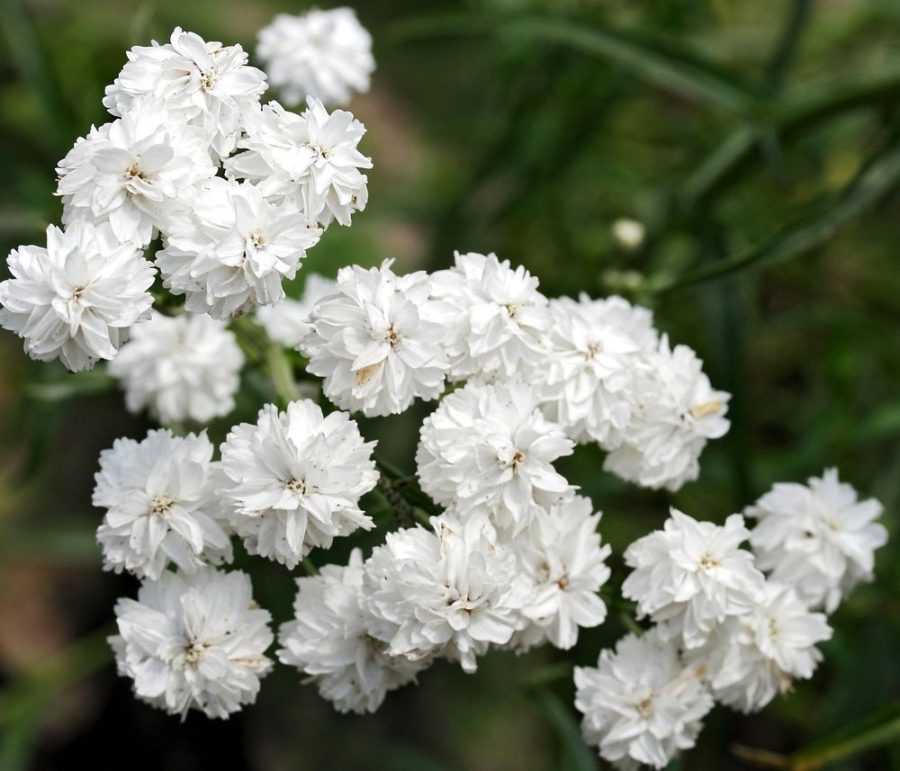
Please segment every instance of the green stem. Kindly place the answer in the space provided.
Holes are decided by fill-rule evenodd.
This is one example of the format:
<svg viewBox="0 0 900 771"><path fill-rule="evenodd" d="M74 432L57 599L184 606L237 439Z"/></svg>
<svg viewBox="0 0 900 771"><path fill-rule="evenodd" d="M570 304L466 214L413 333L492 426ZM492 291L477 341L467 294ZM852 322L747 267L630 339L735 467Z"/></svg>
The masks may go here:
<svg viewBox="0 0 900 771"><path fill-rule="evenodd" d="M290 363L282 348L274 344L270 344L266 351L266 364L276 393L281 402L285 405L299 398L299 394Z"/></svg>

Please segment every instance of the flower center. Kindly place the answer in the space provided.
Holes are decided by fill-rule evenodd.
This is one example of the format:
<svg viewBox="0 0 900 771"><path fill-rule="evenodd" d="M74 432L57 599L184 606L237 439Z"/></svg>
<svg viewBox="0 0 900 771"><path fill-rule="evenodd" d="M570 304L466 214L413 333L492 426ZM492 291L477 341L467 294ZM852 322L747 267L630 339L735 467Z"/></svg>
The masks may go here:
<svg viewBox="0 0 900 771"><path fill-rule="evenodd" d="M86 287L82 286L77 286L74 290L72 294L72 300L80 301L84 291Z"/></svg>
<svg viewBox="0 0 900 771"><path fill-rule="evenodd" d="M516 451L511 460L510 465L514 472L516 471L519 465L525 461L525 455L520 451Z"/></svg>
<svg viewBox="0 0 900 771"><path fill-rule="evenodd" d="M126 178L131 179L138 179L145 180L148 178L140 168L137 160L134 160L128 168L125 173Z"/></svg>
<svg viewBox="0 0 900 771"><path fill-rule="evenodd" d="M520 310L520 306L518 304L510 302L503 305L503 306L507 311L510 318L514 319L518 314Z"/></svg>
<svg viewBox="0 0 900 771"><path fill-rule="evenodd" d="M184 660L187 665L193 667L197 665L202 658L209 646L207 643L196 641L192 641L184 648Z"/></svg>
<svg viewBox="0 0 900 771"><path fill-rule="evenodd" d="M598 341L592 341L587 345L587 349L584 357L588 360L592 359L603 350L603 346L602 342Z"/></svg>
<svg viewBox="0 0 900 771"><path fill-rule="evenodd" d="M175 501L167 496L155 496L150 503L150 513L160 517L166 517L175 503Z"/></svg>
<svg viewBox="0 0 900 771"><path fill-rule="evenodd" d="M564 591L568 588L569 584L569 580L567 576L563 575L565 576L560 577L556 583L559 588Z"/></svg>
<svg viewBox="0 0 900 771"><path fill-rule="evenodd" d="M714 567L719 567L721 563L718 559L714 557L707 552L704 552L701 556L699 560L699 564L702 568L706 569Z"/></svg>
<svg viewBox="0 0 900 771"><path fill-rule="evenodd" d="M397 348L396 347L399 342L399 335L392 325L387 331L384 338L387 343L388 341L393 348Z"/></svg>
<svg viewBox="0 0 900 771"><path fill-rule="evenodd" d="M299 480L295 478L291 478L286 484L286 487L297 495L307 495L307 486L305 480Z"/></svg>
<svg viewBox="0 0 900 771"><path fill-rule="evenodd" d="M642 717L649 717L653 715L654 710L653 699L652 695L649 695L636 704L637 710Z"/></svg>
<svg viewBox="0 0 900 771"><path fill-rule="evenodd" d="M209 91L215 86L216 80L216 74L214 70L211 70L201 73L200 83L201 87L204 91Z"/></svg>
<svg viewBox="0 0 900 771"><path fill-rule="evenodd" d="M255 249L259 249L267 243L267 241L264 235L255 231L250 237L250 241Z"/></svg>

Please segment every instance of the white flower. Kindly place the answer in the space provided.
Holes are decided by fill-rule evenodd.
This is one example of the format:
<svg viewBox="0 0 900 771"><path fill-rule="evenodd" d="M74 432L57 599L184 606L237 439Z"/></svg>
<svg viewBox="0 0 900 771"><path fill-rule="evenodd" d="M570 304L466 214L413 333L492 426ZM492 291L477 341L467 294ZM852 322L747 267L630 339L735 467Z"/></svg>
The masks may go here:
<svg viewBox="0 0 900 771"><path fill-rule="evenodd" d="M384 545L375 548L365 567L365 584L370 612L393 630L386 638L390 654L419 661L439 655L458 662L470 674L477 669L476 657L485 653L491 645L508 644L518 624L523 588L513 553L497 545L495 533L484 518L468 518L464 523L451 514L432 519L433 532L419 526L388 533Z"/></svg>
<svg viewBox="0 0 900 771"><path fill-rule="evenodd" d="M152 299L149 289L154 279L154 269L131 244L120 244L107 225L96 227L87 223L74 223L64 230L50 225L47 230L47 247L22 246L10 253L7 264L12 277L0 283L0 325L23 338L26 353L35 360L47 361L59 358L69 371L88 369L99 359L112 359L127 336L129 327L149 315Z"/></svg>
<svg viewBox="0 0 900 771"><path fill-rule="evenodd" d="M273 405L267 405L260 410L257 424L241 424L232 429L221 449L224 477L220 493L232 508L232 525L250 553L264 556L293 568L314 547L330 548L334 537L347 535L360 527L371 529L373 521L358 508L359 498L375 486L378 476L371 456L374 444L363 442L357 424L344 412L334 412L325 416L316 404L308 400L291 402L283 413Z"/></svg>
<svg viewBox="0 0 900 771"><path fill-rule="evenodd" d="M191 215L180 218L167 231L164 249L156 253L156 263L164 280L164 286L177 295L186 294L186 310L198 313L208 313L216 318L227 319L263 305L273 304L285 298L281 280L294 278L307 250L316 244L321 234L321 228L306 224L297 210L288 205L277 206L265 199L259 189L248 184L214 177L199 191L192 204Z"/></svg>
<svg viewBox="0 0 900 771"><path fill-rule="evenodd" d="M343 225L350 225L352 212L363 210L367 202L367 178L359 170L372 168L371 159L361 154L357 148L366 128L347 111L337 110L329 114L320 101L311 97L308 101L308 108L300 116L290 112L274 101L247 115L245 128L246 134L237 144L241 151L226 162L227 173L257 184L265 196L279 202L290 203L300 209L308 220L326 226L334 219Z"/></svg>
<svg viewBox="0 0 900 771"><path fill-rule="evenodd" d="M154 430L141 442L125 438L117 439L112 448L102 452L93 495L93 505L107 510L96 535L104 554L104 568L120 572L124 569L140 577L157 579L170 562L185 572L192 573L205 564L231 561L231 542L219 522L220 508L210 486L213 446L204 434L177 437L167 430Z"/></svg>
<svg viewBox="0 0 900 771"><path fill-rule="evenodd" d="M551 505L570 496L573 488L551 465L556 459L572 453L573 444L557 425L546 420L538 408L538 401L531 388L522 384L482 384L474 381L444 398L436 410L423 422L416 458L418 477L423 490L439 503L456 506L461 513L480 508L489 509L499 526L518 530L528 524L536 508Z"/></svg>
<svg viewBox="0 0 900 771"><path fill-rule="evenodd" d="M288 105L298 105L306 96L314 96L327 104L342 105L350 101L353 92L368 92L375 63L371 52L372 42L371 36L359 22L354 9L344 7L331 10L313 9L300 16L278 14L272 23L259 31L256 55L265 66L271 85L278 90Z"/></svg>
<svg viewBox="0 0 900 771"><path fill-rule="evenodd" d="M771 572L772 579L791 586L810 607L824 607L829 614L836 609L841 599L860 582L873 580L874 550L887 543L887 530L874 520L882 514L882 505L875 499L859 501L853 487L839 481L837 469L826 469L821 478L810 478L807 486L794 483L780 483L746 510L746 516L759 520L749 537L760 569Z"/></svg>
<svg viewBox="0 0 900 771"><path fill-rule="evenodd" d="M594 301L583 294L578 302L566 297L550 300L551 325L545 339L548 350L543 367L535 367L531 377L540 396L545 414L564 428L569 436L579 442L595 441L608 450L617 448L630 421L633 407L631 397L635 378L650 367L646 355L648 342L656 343L650 312L631 306L623 299L616 297Z"/></svg>
<svg viewBox="0 0 900 771"><path fill-rule="evenodd" d="M264 328L268 336L274 341L284 346L295 349L299 347L306 336L312 329L310 314L315 304L320 300L337 291L337 281L312 273L306 273L301 300L286 298L272 305L260 307L256 312L256 319Z"/></svg>
<svg viewBox="0 0 900 771"><path fill-rule="evenodd" d="M432 277L432 292L435 299L442 302L449 331L447 346L451 361L450 378L461 380L471 377L510 379L542 364L547 354L540 339L551 323L547 298L538 291L538 280L523 267L512 268L508 260L500 262L495 254L455 253L455 268L436 272Z"/></svg>
<svg viewBox="0 0 900 771"><path fill-rule="evenodd" d="M63 222L67 224L77 221L108 222L120 242L131 242L142 249L152 241L156 227L163 229L190 201L197 187L215 174L205 141L197 129L178 125L158 102L139 102L118 120L92 130L88 136L79 140L57 168L59 178L57 193L64 200Z"/></svg>
<svg viewBox="0 0 900 771"><path fill-rule="evenodd" d="M136 101L155 100L162 102L174 121L201 128L206 139L218 157L224 158L233 151L236 138L240 133L242 115L257 104L266 87L264 72L248 65L248 56L239 45L223 46L218 42L206 42L196 34L177 27L172 33L169 43L160 45L154 40L151 46L135 46L127 52L128 61L112 85L107 86L103 105L116 117L124 116L132 110Z"/></svg>
<svg viewBox="0 0 900 771"><path fill-rule="evenodd" d="M154 312L151 319L132 328L131 337L108 367L110 374L119 379L125 391L126 405L129 411L138 412L146 408L155 419L164 424L178 423L187 420L205 423L213 418L228 414L234 408L234 396L239 386L239 372L245 360L233 333L226 329L225 324L208 316L187 314L170 318Z"/></svg>
<svg viewBox="0 0 900 771"><path fill-rule="evenodd" d="M768 581L755 598L754 605L746 614L730 619L715 631L708 645L693 653L691 660L706 668L713 694L718 701L746 713L760 710L780 692L787 692L793 679L809 679L822 657L814 644L831 638L832 631L822 613L811 613L790 587Z"/></svg>
<svg viewBox="0 0 900 771"><path fill-rule="evenodd" d="M622 432L623 441L607 457L604 468L627 480L646 487L676 490L699 475L699 457L708 439L719 438L728 431L729 421L724 417L730 394L712 389L708 378L702 371L702 363L690 348L680 345L671 350L664 337L657 352L648 354L648 370L635 379L631 395L632 407L631 419Z"/></svg>
<svg viewBox="0 0 900 771"><path fill-rule="evenodd" d="M610 576L610 571L605 562L611 551L608 545L601 546L601 539L597 529L601 514L594 514L591 500L576 495L571 501L538 513L533 522L515 539L513 546L520 568L530 582L528 599L521 610L529 624L513 638L514 647L523 650L548 641L558 648L569 649L576 644L579 628L590 628L602 624L607 614L606 606L597 593Z"/></svg>
<svg viewBox="0 0 900 771"><path fill-rule="evenodd" d="M271 669L271 661L264 655L274 638L269 628L270 614L254 604L249 576L239 571L226 573L207 567L191 576L165 571L158 581L143 582L136 600L122 597L115 606L119 634L108 639L116 654L119 675L131 678L136 696L152 705L183 717L193 708L212 718L225 718L256 700L262 678Z"/></svg>
<svg viewBox="0 0 900 771"><path fill-rule="evenodd" d="M324 394L340 408L362 411L367 416L403 413L417 397L427 400L436 399L443 390L447 363L442 347L445 331L441 325L431 320L427 277L424 271L397 277L390 269L391 261L385 261L380 268L365 269L354 265L339 270L335 291L316 303L311 313L312 331L304 337L300 348L309 359L308 372L324 378Z"/></svg>
<svg viewBox="0 0 900 771"><path fill-rule="evenodd" d="M427 663L388 654L385 643L376 636L379 622L368 612L363 593L363 564L360 550L354 548L347 566L327 565L318 576L297 579L298 592L294 601L295 620L282 624L279 634L280 649L278 655L280 662L296 667L309 676L309 681L316 684L322 697L332 702L338 711L362 713L376 711L388 692L409 683Z"/></svg>
<svg viewBox="0 0 900 771"><path fill-rule="evenodd" d="M713 700L697 671L687 667L680 661L676 644L662 640L654 630L641 636L629 635L618 642L615 651L602 650L596 668L576 667L574 675L576 690L575 706L583 715L582 732L587 742L598 746L601 757L624 769L637 769L640 763L663 769L681 750L692 748L702 727L702 720L713 706Z"/></svg>
<svg viewBox="0 0 900 771"><path fill-rule="evenodd" d="M724 526L698 521L673 508L663 528L633 542L624 553L625 563L634 570L622 585L622 595L637 602L639 617L649 616L661 625L660 632L664 637L681 637L686 648L695 648L705 643L709 634L728 617L745 613L752 607L754 594L762 587L765 578L755 567L752 553L738 546L749 537L742 515L728 516Z"/></svg>

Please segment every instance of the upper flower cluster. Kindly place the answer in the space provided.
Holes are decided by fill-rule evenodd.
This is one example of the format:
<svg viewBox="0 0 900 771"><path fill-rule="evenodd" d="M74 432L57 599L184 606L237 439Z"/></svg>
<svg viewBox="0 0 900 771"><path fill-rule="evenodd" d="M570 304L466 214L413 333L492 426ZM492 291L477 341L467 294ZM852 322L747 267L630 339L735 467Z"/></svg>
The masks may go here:
<svg viewBox="0 0 900 771"><path fill-rule="evenodd" d="M175 28L168 43L134 47L103 101L114 118L80 138L57 166L57 195L62 199L64 231L48 230L47 247L24 246L10 254L11 278L0 284L0 324L24 338L26 353L42 360L58 358L71 370L87 369L100 359L113 360L135 322L146 319L154 299L149 290L157 270L165 288L186 298L186 310L224 320L284 299L282 281L293 279L305 256L333 220L349 226L351 214L366 207L368 178L361 172L373 164L357 147L366 129L347 111L328 112L314 94L302 115L291 114L275 101L262 107L260 100L267 87L265 73L251 66L241 46L205 41L194 33ZM152 268L141 253L161 239Z"/></svg>

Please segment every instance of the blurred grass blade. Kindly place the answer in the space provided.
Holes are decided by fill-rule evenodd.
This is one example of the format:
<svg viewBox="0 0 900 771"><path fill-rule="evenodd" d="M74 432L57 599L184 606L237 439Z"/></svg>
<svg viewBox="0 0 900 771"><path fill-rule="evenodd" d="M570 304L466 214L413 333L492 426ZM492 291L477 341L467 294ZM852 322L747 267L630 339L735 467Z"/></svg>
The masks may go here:
<svg viewBox="0 0 900 771"><path fill-rule="evenodd" d="M538 688L533 693L533 697L543 713L554 728L560 741L562 753L558 767L561 771L596 771L597 765L595 757L582 738L578 725L572 713L555 694L545 688Z"/></svg>
<svg viewBox="0 0 900 771"><path fill-rule="evenodd" d="M26 383L23 387L23 393L29 398L44 401L61 401L80 396L99 394L112 390L117 381L102 369L97 369L67 376L63 379L51 381Z"/></svg>
<svg viewBox="0 0 900 771"><path fill-rule="evenodd" d="M888 745L900 741L900 702L897 702L842 730L827 739L815 743L791 755L789 767L792 771L814 771L836 761L845 759L864 751Z"/></svg>
<svg viewBox="0 0 900 771"><path fill-rule="evenodd" d="M785 23L766 71L765 82L767 91L771 94L777 93L783 85L786 77L795 59L799 41L805 29L810 18L813 4L811 0L792 0L787 13Z"/></svg>
<svg viewBox="0 0 900 771"><path fill-rule="evenodd" d="M863 109L875 109L895 104L900 97L900 71L877 78L836 89L833 84L803 85L801 97L789 100L767 119L764 125L742 126L730 135L702 162L684 184L675 199L678 209L684 213L698 209L714 195L740 179L746 172L760 167L758 162L763 156L766 136L774 134L782 145L796 140L835 118Z"/></svg>
<svg viewBox="0 0 900 771"><path fill-rule="evenodd" d="M867 165L845 189L833 204L787 227L773 237L756 246L727 258L721 259L675 277L651 281L649 287L652 292L663 293L717 279L752 268L758 268L802 254L828 240L842 225L875 205L900 183L900 145L891 144Z"/></svg>
<svg viewBox="0 0 900 771"><path fill-rule="evenodd" d="M752 111L757 103L757 95L736 77L718 65L667 42L603 27L592 21L588 24L554 18L532 18L467 15L451 15L410 21L395 27L392 36L395 41L448 35L490 35L531 38L540 41L559 44L614 62L638 77L666 90L710 102L743 113Z"/></svg>
<svg viewBox="0 0 900 771"><path fill-rule="evenodd" d="M46 48L40 39L22 0L0 0L0 24L12 59L24 80L28 81L39 97L47 120L42 129L53 137L54 149L64 149L71 144L75 136L72 116L55 72L51 64Z"/></svg>

